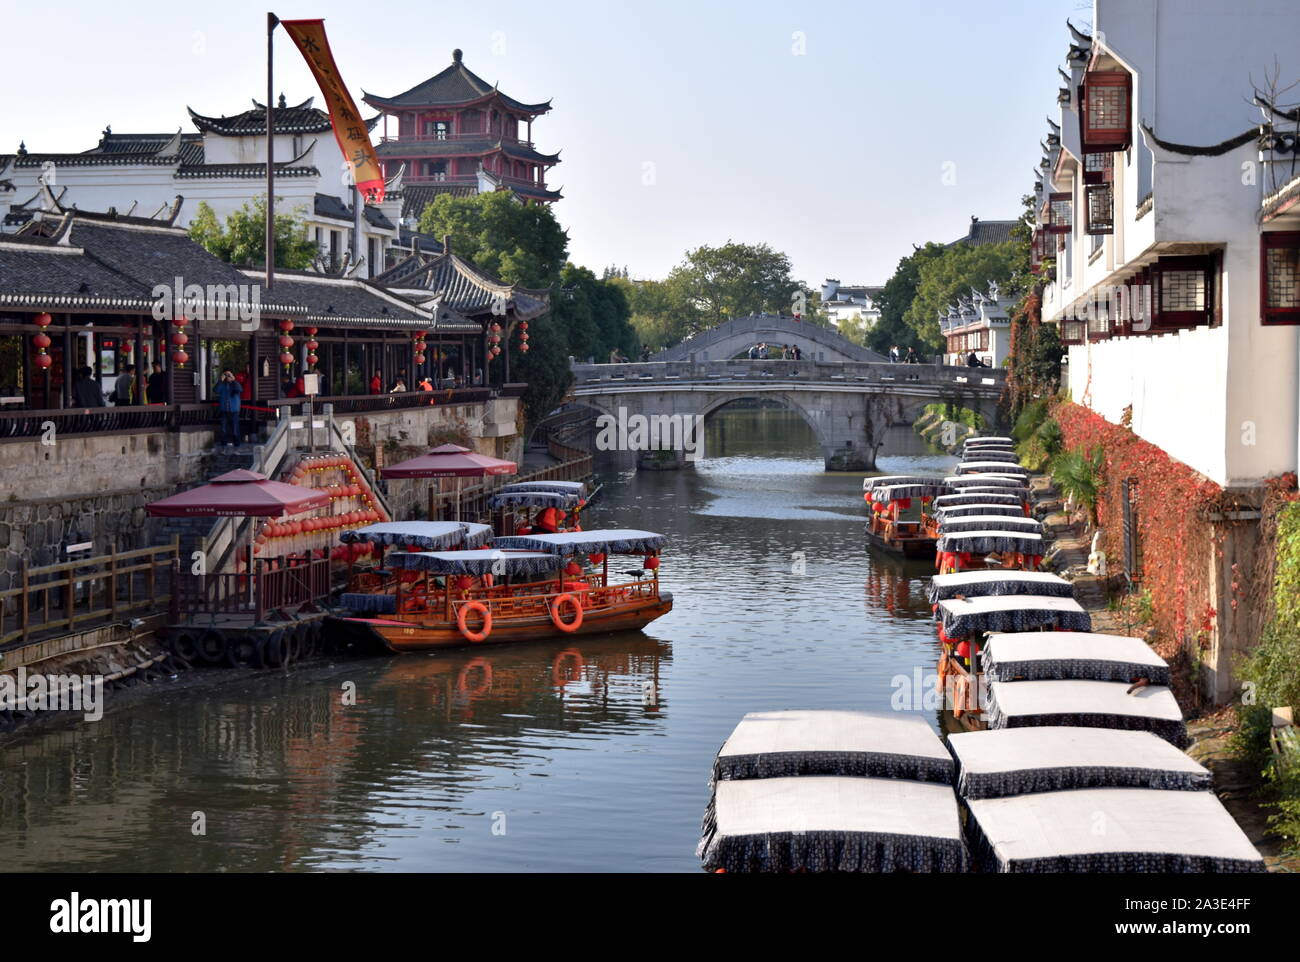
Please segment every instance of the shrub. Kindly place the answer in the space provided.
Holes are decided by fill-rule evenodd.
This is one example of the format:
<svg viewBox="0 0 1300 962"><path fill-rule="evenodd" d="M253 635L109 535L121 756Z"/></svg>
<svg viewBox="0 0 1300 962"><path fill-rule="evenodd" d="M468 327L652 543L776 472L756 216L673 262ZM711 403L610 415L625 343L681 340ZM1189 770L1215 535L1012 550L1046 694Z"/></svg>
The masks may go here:
<svg viewBox="0 0 1300 962"><path fill-rule="evenodd" d="M1052 474L1055 484L1062 493L1087 509L1091 524L1096 526L1098 522L1098 511L1103 475L1104 455L1099 445L1086 453L1078 449L1062 452L1052 462Z"/></svg>
<svg viewBox="0 0 1300 962"><path fill-rule="evenodd" d="M1021 442L1026 441L1039 427L1047 417L1050 402L1046 399L1039 399L1026 404L1018 417L1011 433L1014 439Z"/></svg>

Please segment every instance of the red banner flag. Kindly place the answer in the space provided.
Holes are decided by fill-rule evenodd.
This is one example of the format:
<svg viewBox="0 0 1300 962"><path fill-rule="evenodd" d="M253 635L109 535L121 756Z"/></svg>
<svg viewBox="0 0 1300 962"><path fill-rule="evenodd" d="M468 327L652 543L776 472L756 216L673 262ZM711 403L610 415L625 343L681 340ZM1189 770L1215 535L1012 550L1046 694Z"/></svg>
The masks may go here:
<svg viewBox="0 0 1300 962"><path fill-rule="evenodd" d="M328 104L332 128L344 157L352 171L357 188L362 195L378 203L384 199L384 178L365 123L360 117L355 104L340 76L327 40L323 19L281 21L307 62Z"/></svg>

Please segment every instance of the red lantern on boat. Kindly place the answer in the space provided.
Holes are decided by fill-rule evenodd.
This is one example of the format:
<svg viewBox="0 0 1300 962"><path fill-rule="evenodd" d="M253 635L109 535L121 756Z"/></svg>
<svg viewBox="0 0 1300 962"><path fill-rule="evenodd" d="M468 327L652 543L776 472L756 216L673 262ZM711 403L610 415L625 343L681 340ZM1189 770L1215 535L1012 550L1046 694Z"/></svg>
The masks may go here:
<svg viewBox="0 0 1300 962"><path fill-rule="evenodd" d="M581 574L582 570L580 566L574 561L571 561L565 566L564 573L569 576L576 576Z"/></svg>
<svg viewBox="0 0 1300 962"><path fill-rule="evenodd" d="M645 558L644 567L649 570L657 570L660 565L660 559L654 556L649 556Z"/></svg>
<svg viewBox="0 0 1300 962"><path fill-rule="evenodd" d="M600 566L605 560L605 554L601 553L595 553L588 555L588 561L594 566Z"/></svg>
<svg viewBox="0 0 1300 962"><path fill-rule="evenodd" d="M473 577L462 575L456 578L455 583L455 587L459 590L467 590L473 585Z"/></svg>

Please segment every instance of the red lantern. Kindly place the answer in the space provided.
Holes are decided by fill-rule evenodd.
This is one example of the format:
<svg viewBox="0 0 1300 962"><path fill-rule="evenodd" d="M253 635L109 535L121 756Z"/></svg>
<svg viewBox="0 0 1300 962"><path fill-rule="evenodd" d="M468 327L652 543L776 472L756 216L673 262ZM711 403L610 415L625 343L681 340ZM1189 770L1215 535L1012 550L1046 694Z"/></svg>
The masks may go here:
<svg viewBox="0 0 1300 962"><path fill-rule="evenodd" d="M279 322L279 329L286 333L293 330L295 326L293 320L285 319Z"/></svg>
<svg viewBox="0 0 1300 962"><path fill-rule="evenodd" d="M527 331L529 326L528 321L523 321L518 324L520 331Z"/></svg>
<svg viewBox="0 0 1300 962"><path fill-rule="evenodd" d="M414 360L417 365L422 365L425 361L425 355L421 353L414 354Z"/></svg>
<svg viewBox="0 0 1300 962"><path fill-rule="evenodd" d="M187 344L189 339L187 334L182 331L178 331L172 334L171 339L172 344L178 348L182 348Z"/></svg>
<svg viewBox="0 0 1300 962"><path fill-rule="evenodd" d="M313 337L304 344L309 352L314 353L319 349L319 342Z"/></svg>
<svg viewBox="0 0 1300 962"><path fill-rule="evenodd" d="M33 345L43 352L52 344L51 340L47 335L42 332L33 336L32 341Z"/></svg>
<svg viewBox="0 0 1300 962"><path fill-rule="evenodd" d="M49 326L52 322L52 317L49 313L43 312L35 316L33 322L35 325L43 328Z"/></svg>
<svg viewBox="0 0 1300 962"><path fill-rule="evenodd" d="M604 561L606 556L602 553L596 553L588 555L589 562L594 566L600 566Z"/></svg>
<svg viewBox="0 0 1300 962"><path fill-rule="evenodd" d="M52 357L48 354L40 353L32 360L37 366L43 369L47 369L52 365L53 361Z"/></svg>
<svg viewBox="0 0 1300 962"><path fill-rule="evenodd" d="M575 561L571 561L565 566L564 573L569 576L577 576L581 574L582 570L580 566Z"/></svg>
<svg viewBox="0 0 1300 962"><path fill-rule="evenodd" d="M189 361L189 356L184 350L176 350L171 356L173 361L177 366L181 366L185 364Z"/></svg>
<svg viewBox="0 0 1300 962"><path fill-rule="evenodd" d="M291 354L286 351L279 356L280 363L287 368L292 365L294 359L292 354Z"/></svg>
<svg viewBox="0 0 1300 962"><path fill-rule="evenodd" d="M660 565L660 561L658 557L650 556L645 559L644 566L649 570L657 570Z"/></svg>
<svg viewBox="0 0 1300 962"><path fill-rule="evenodd" d="M519 345L519 349L521 352L526 353L529 351L529 346L526 342Z"/></svg>
<svg viewBox="0 0 1300 962"><path fill-rule="evenodd" d="M133 350L133 342L129 340L123 340L121 343L121 349L123 353L129 356Z"/></svg>
<svg viewBox="0 0 1300 962"><path fill-rule="evenodd" d="M291 336L286 335L282 335L278 340L281 347L287 351L293 347L294 342Z"/></svg>

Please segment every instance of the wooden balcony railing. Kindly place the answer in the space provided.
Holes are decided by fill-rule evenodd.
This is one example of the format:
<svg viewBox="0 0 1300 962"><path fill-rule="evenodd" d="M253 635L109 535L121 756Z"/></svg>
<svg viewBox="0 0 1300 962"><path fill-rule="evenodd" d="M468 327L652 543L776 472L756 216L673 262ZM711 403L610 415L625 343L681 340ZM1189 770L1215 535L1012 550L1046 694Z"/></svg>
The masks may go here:
<svg viewBox="0 0 1300 962"><path fill-rule="evenodd" d="M12 411L0 411L0 442L114 433L121 434L161 430L214 423L218 420L217 407L213 404L171 404L116 406L88 408L31 409Z"/></svg>
<svg viewBox="0 0 1300 962"><path fill-rule="evenodd" d="M223 573L202 575L180 574L177 579L177 589L172 596L171 619L175 624L197 615L230 615L245 616L257 622L263 621L269 613L278 610L288 611L328 600L332 586L332 562L329 558L313 559L255 560L252 577L245 573Z"/></svg>
<svg viewBox="0 0 1300 962"><path fill-rule="evenodd" d="M89 557L48 566L19 568L19 585L0 592L0 647L27 644L32 638L84 629L135 615L164 611L171 597L174 570L178 564L179 545L174 539L171 544Z"/></svg>

